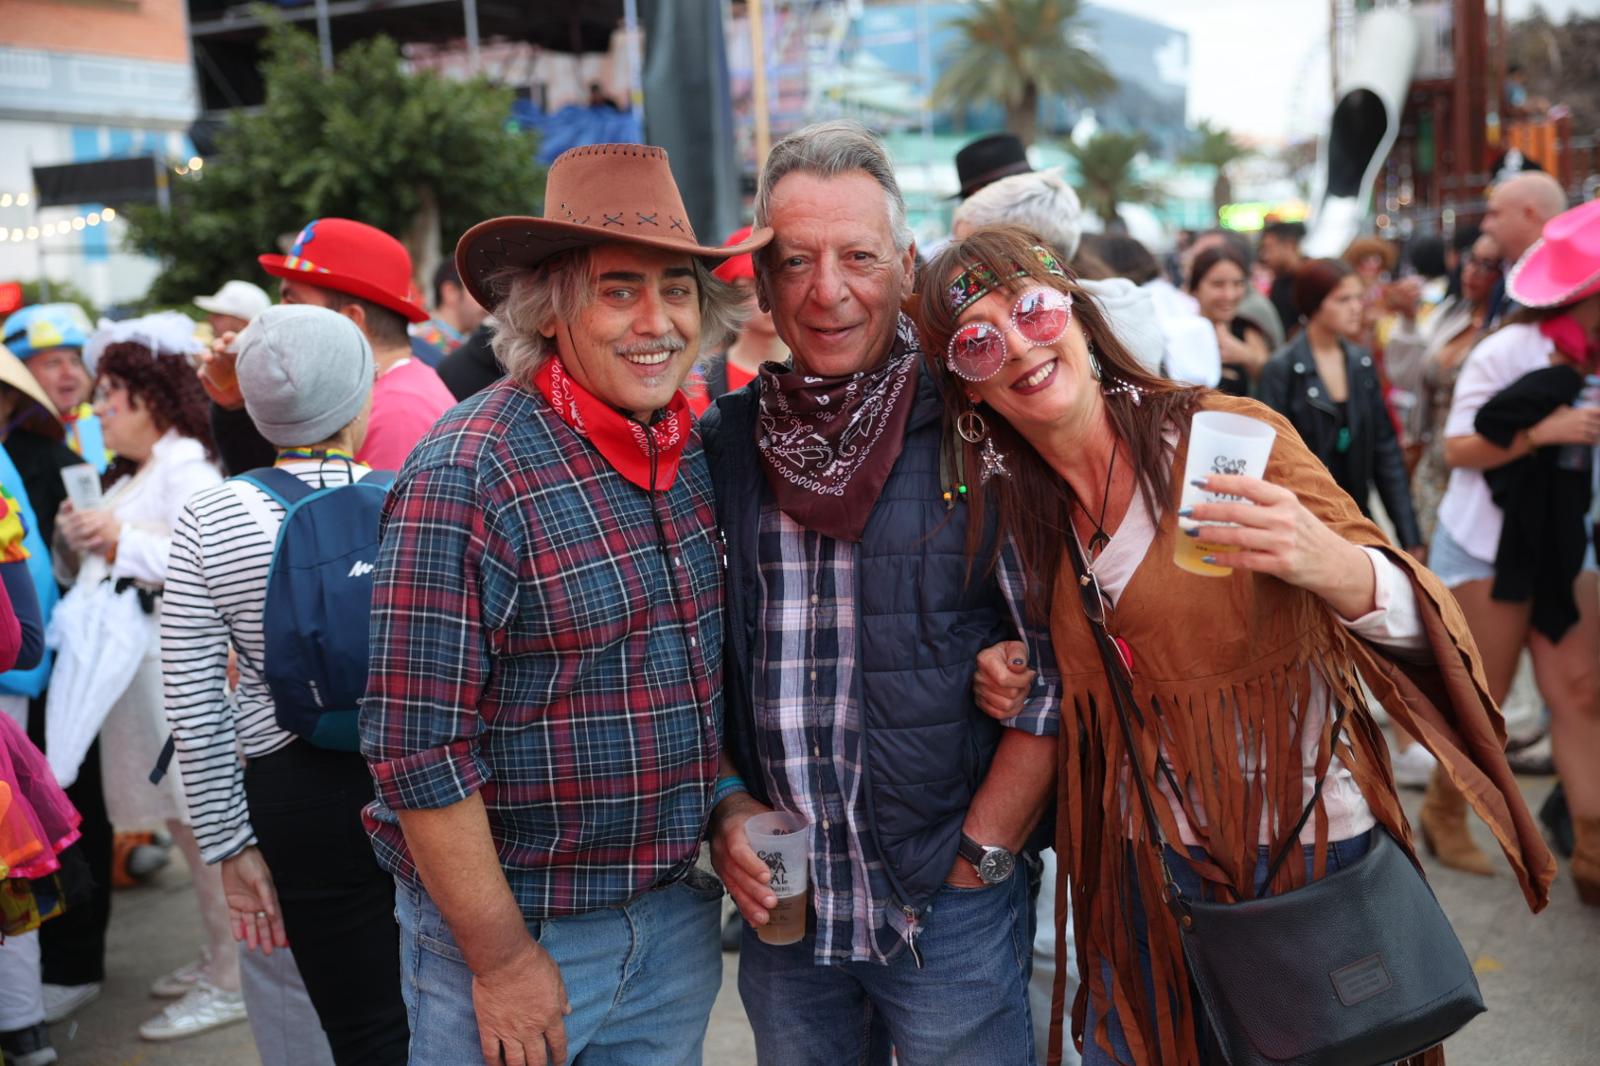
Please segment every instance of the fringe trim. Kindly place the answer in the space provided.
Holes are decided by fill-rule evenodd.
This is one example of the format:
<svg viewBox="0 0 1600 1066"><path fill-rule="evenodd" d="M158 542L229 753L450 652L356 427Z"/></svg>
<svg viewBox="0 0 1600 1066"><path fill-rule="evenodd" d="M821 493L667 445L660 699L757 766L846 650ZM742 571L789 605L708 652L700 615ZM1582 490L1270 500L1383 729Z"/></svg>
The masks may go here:
<svg viewBox="0 0 1600 1066"><path fill-rule="evenodd" d="M1208 858L1191 864L1217 900L1238 901L1255 897L1254 878L1265 811L1268 844L1280 844L1305 807L1303 738L1314 671L1321 677L1330 701L1320 726L1313 769L1320 775L1329 766L1331 724L1341 708L1346 713L1337 753L1379 821L1405 843L1407 839L1379 729L1368 712L1350 636L1331 624L1312 640L1293 643L1283 653L1253 665L1253 676L1228 675L1179 685L1134 678L1144 722L1134 722L1141 766L1164 782L1155 765L1159 748L1183 790L1181 808ZM1162 881L1156 848L1142 816L1108 682L1086 675L1069 681L1070 705L1063 708L1061 786L1058 791L1058 848L1062 873L1061 911L1070 892L1082 982L1071 1028L1075 1039L1111 1049L1106 1017L1116 1012L1137 1066L1199 1066L1194 1024L1198 1005L1191 996L1177 925L1161 901ZM1143 900L1154 987L1153 1003L1144 986L1131 910L1134 899ZM1313 815L1315 879L1325 875L1328 820L1320 802ZM1274 895L1306 883L1304 864L1287 860L1271 886ZM1181 837L1169 804L1157 801L1157 814L1164 837L1177 848ZM1085 1033L1087 996L1100 1020L1094 1033Z"/></svg>

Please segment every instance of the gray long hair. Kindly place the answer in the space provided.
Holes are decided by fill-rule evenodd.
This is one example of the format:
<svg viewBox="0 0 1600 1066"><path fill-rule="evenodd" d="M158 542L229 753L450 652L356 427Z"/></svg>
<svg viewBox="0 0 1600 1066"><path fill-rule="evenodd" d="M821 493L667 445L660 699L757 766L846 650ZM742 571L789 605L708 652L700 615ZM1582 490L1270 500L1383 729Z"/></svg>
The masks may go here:
<svg viewBox="0 0 1600 1066"><path fill-rule="evenodd" d="M784 138L772 147L761 175L754 208L755 226L769 226L772 191L784 176L798 171L829 179L857 171L866 173L882 187L885 193L890 226L896 250L902 253L912 245L912 236L906 217L906 205L888 156L880 141L863 125L849 120L835 120L810 125ZM755 254L758 267L765 268L776 241Z"/></svg>
<svg viewBox="0 0 1600 1066"><path fill-rule="evenodd" d="M502 366L513 379L527 385L542 365L557 350L556 341L541 334L540 328L552 318L573 321L596 292L589 275L589 249L580 247L553 256L533 269L511 268L489 278L490 291L505 291L507 295L494 314L497 321L491 347ZM700 309L700 355L720 350L736 332L745 314L744 296L738 288L714 277L701 259L692 257Z"/></svg>

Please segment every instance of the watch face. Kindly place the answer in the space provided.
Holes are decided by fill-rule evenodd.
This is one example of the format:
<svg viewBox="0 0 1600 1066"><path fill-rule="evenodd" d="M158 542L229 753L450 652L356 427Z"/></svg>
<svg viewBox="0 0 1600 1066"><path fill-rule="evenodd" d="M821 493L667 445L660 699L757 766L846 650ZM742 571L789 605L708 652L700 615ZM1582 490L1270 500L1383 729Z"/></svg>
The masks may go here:
<svg viewBox="0 0 1600 1066"><path fill-rule="evenodd" d="M1002 848L989 848L986 852L979 866L979 877L988 884L1000 883L1010 877L1014 869L1015 859L1012 853Z"/></svg>

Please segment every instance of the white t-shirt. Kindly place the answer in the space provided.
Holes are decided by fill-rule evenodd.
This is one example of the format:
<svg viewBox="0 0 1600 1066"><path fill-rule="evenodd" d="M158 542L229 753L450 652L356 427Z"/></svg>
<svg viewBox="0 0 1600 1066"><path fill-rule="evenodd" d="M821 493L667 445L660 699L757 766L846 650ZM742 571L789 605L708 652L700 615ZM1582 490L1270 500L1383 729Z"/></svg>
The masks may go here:
<svg viewBox="0 0 1600 1066"><path fill-rule="evenodd" d="M1533 324L1510 325L1489 336L1472 350L1457 379L1444 432L1446 438L1475 435L1474 421L1478 412L1487 401L1530 372L1550 367L1554 348L1552 342ZM1496 558L1503 522L1502 512L1494 503L1482 470L1454 468L1438 510L1438 519L1450 537L1473 557L1489 564Z"/></svg>

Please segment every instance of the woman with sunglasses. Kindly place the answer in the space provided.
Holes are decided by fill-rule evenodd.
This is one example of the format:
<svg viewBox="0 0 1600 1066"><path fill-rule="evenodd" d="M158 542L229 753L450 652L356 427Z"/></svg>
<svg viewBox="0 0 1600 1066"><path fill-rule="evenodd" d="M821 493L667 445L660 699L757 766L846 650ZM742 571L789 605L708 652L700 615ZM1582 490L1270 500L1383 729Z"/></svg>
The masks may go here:
<svg viewBox="0 0 1600 1066"><path fill-rule="evenodd" d="M1087 1063L1200 1064L1208 1038L1184 966L1175 918L1155 902L1162 888L1156 840L1139 814L1127 751L1067 548L1074 540L1089 563L1083 587L1099 587L1143 714L1134 732L1175 881L1188 896L1233 902L1284 892L1359 860L1377 831L1409 840L1380 733L1367 711L1359 680L1373 687L1392 715L1420 734L1499 830L1533 906L1543 906L1553 867L1497 745L1497 712L1485 692L1471 639L1443 586L1374 528L1283 420L1260 404L1148 376L1116 340L1099 308L1025 231L995 226L946 247L928 267L919 309L957 444L953 469L966 471L969 506L992 507L1030 574L1030 611L1050 618L1064 688L1062 736L1057 829L1063 891L1071 894L1082 986L1072 1018ZM1265 479L1213 474L1205 487L1243 501L1177 511L1190 417L1202 409L1238 413L1270 423L1278 432ZM1199 522L1229 576L1192 575L1173 564L1176 545ZM1268 885L1266 849L1285 840L1313 796L1313 813L1299 837L1305 861L1289 861Z"/></svg>

